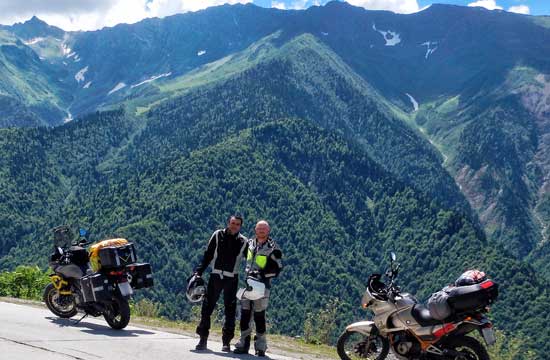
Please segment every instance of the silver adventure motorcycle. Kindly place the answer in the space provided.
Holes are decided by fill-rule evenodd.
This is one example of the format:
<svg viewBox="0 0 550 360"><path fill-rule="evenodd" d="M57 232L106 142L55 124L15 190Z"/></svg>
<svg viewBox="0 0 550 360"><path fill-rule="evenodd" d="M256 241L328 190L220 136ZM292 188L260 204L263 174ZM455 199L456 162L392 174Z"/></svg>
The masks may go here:
<svg viewBox="0 0 550 360"><path fill-rule="evenodd" d="M399 359L489 360L489 355L480 341L468 334L478 331L487 345L493 345L496 340L492 324L486 315L489 311L489 307L498 297L498 285L483 274L483 278L475 279L463 286L450 286L435 294L430 299L429 308L419 303L415 297L407 293L403 293L395 283L400 265L395 263L396 257L392 251L390 268L386 273L388 284L382 283L380 274L374 274L369 277L367 288L362 299L362 308L373 310L374 316L371 320L354 323L348 326L338 340L337 349L340 358L344 360L359 359L381 360L386 358L391 350L392 354Z"/></svg>

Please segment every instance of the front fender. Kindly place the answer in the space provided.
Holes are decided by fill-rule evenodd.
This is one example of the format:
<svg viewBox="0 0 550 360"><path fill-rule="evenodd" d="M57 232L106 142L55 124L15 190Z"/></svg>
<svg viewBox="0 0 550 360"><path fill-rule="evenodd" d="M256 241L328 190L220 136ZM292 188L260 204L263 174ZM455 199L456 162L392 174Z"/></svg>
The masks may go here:
<svg viewBox="0 0 550 360"><path fill-rule="evenodd" d="M377 331L375 324L373 321L360 321L362 322L357 322L349 325L346 327L346 331L353 331L361 333L366 335L370 335L373 332Z"/></svg>

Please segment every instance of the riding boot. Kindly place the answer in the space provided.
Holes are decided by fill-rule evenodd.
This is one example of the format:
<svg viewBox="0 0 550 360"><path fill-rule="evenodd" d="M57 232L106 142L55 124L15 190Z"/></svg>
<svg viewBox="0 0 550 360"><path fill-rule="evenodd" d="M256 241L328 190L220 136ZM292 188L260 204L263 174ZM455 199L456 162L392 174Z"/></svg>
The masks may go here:
<svg viewBox="0 0 550 360"><path fill-rule="evenodd" d="M260 357L264 357L267 349L267 340L266 335L264 332L263 334L259 333L255 335L254 342L255 351L256 355Z"/></svg>
<svg viewBox="0 0 550 360"><path fill-rule="evenodd" d="M235 345L235 348L233 352L236 354L248 354L250 347L251 339L251 335L252 329L246 330L241 332L241 336L239 340Z"/></svg>
<svg viewBox="0 0 550 360"><path fill-rule="evenodd" d="M207 341L208 337L201 336L200 339L199 343L197 344L195 349L198 351L206 350L207 348Z"/></svg>

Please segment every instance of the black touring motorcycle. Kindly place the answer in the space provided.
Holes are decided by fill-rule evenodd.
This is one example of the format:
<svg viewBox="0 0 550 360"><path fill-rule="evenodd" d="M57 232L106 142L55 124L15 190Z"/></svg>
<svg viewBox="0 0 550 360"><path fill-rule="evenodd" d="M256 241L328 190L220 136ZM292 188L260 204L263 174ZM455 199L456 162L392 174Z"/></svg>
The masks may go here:
<svg viewBox="0 0 550 360"><path fill-rule="evenodd" d="M133 244L124 239L104 240L92 246L89 251L84 247L90 244L87 240L87 231L81 228L79 232L79 237L75 239L70 227L65 225L53 228L54 238L54 251L50 258L49 264L54 273L50 275L51 281L44 290L43 299L50 311L61 318L70 318L76 315L79 310L85 314L75 324L89 315L96 317L103 315L110 327L117 330L125 328L128 324L130 319L130 308L128 302L135 289L147 288L153 286L153 279L151 266L147 263L136 263L136 254Z"/></svg>

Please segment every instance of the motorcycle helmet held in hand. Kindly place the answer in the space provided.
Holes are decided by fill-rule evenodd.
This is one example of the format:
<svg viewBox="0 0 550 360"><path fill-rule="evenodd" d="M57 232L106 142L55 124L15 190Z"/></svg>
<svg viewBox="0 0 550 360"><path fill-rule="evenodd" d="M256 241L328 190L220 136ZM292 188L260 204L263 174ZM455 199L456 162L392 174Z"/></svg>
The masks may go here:
<svg viewBox="0 0 550 360"><path fill-rule="evenodd" d="M466 286L471 285L478 284L486 280L487 280L487 278L486 274L482 271L475 269L471 270L469 270L463 273L455 282L455 286Z"/></svg>
<svg viewBox="0 0 550 360"><path fill-rule="evenodd" d="M204 280L197 274L193 274L188 280L187 288L186 292L186 296L190 302L195 303L199 302L203 300L206 294L206 289Z"/></svg>
<svg viewBox="0 0 550 360"><path fill-rule="evenodd" d="M246 281L248 287L239 289L237 293L237 298L240 300L259 300L265 296L265 284L258 280L252 277L248 277Z"/></svg>

